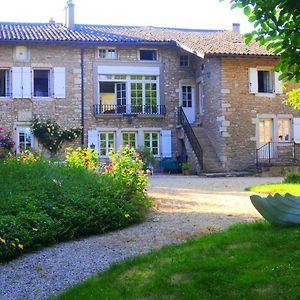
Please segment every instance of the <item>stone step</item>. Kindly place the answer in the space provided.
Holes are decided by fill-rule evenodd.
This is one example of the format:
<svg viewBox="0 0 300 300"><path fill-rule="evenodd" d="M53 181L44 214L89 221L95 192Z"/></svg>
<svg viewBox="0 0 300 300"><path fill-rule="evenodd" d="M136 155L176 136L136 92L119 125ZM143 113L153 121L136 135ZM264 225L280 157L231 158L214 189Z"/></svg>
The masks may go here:
<svg viewBox="0 0 300 300"><path fill-rule="evenodd" d="M214 178L219 177L240 177L255 176L256 172L249 172L246 171L242 172L206 172L202 173L201 176Z"/></svg>

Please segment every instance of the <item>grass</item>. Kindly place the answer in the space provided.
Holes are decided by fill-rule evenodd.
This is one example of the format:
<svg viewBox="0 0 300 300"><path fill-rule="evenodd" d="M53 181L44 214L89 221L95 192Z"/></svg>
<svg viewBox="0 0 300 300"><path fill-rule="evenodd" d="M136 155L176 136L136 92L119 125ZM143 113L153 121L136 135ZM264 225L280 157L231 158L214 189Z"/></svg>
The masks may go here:
<svg viewBox="0 0 300 300"><path fill-rule="evenodd" d="M257 222L259 223L234 225L228 230L222 233L212 234L178 245L165 247L158 251L132 259L123 263L113 265L108 271L100 273L83 282L78 284L56 297L55 300L80 299L107 299L111 300L118 299L144 300L149 299L249 299L299 299L300 291L300 279L299 275L300 263L300 248L299 244L300 232L298 228L285 228L272 226L265 222Z"/></svg>
<svg viewBox="0 0 300 300"><path fill-rule="evenodd" d="M277 193L284 194L289 193L295 195L300 195L300 184L282 183L268 183L270 184L265 184L252 186L247 188L246 190L258 193L269 194L273 194Z"/></svg>

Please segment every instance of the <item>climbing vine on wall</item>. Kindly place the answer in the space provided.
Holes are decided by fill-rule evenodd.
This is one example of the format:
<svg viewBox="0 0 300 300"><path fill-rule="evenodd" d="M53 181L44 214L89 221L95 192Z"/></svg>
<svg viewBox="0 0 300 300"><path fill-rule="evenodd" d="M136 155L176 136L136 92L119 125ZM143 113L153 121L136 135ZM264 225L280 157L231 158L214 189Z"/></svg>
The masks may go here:
<svg viewBox="0 0 300 300"><path fill-rule="evenodd" d="M35 117L32 122L31 126L33 134L38 140L40 144L52 154L50 155L55 155L66 141L71 141L77 138L81 132L81 128L63 128L55 121L49 119L45 121L39 119Z"/></svg>

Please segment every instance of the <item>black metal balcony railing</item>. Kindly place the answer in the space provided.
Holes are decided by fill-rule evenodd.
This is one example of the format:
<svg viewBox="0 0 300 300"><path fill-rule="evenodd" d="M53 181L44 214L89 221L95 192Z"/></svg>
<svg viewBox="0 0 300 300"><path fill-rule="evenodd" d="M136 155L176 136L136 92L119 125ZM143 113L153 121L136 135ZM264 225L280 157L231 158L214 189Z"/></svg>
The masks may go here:
<svg viewBox="0 0 300 300"><path fill-rule="evenodd" d="M256 150L256 157L257 167L265 164L270 165L273 163L300 162L300 144L295 142L268 142Z"/></svg>
<svg viewBox="0 0 300 300"><path fill-rule="evenodd" d="M93 105L93 112L95 116L102 115L124 115L128 114L147 115L165 115L166 113L166 109L165 105L103 105L95 104L97 105Z"/></svg>
<svg viewBox="0 0 300 300"><path fill-rule="evenodd" d="M181 125L187 137L196 156L200 165L201 169L203 169L203 151L201 146L184 112L182 108L183 107L178 107L178 125Z"/></svg>

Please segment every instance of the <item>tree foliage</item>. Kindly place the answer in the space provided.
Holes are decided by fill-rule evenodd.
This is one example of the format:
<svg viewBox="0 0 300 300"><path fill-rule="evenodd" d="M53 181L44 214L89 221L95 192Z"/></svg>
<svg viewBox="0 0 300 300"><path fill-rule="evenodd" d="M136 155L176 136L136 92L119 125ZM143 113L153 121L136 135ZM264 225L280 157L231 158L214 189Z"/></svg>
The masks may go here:
<svg viewBox="0 0 300 300"><path fill-rule="evenodd" d="M232 7L239 7L244 9L244 12L250 22L254 23L254 31L245 35L246 43L250 42L254 38L262 45L266 44L268 49L273 50L274 54L280 55L280 62L276 69L284 73L285 74L281 77L290 80L295 79L298 83L300 79L300 2L293 0L231 0Z"/></svg>
<svg viewBox="0 0 300 300"><path fill-rule="evenodd" d="M247 44L253 39L264 45L276 55L280 56L279 62L275 67L275 71L282 73L280 79L287 81L291 81L300 82L300 4L299 0L229 0L232 4L232 8L242 8L249 21L254 24L254 30L250 33L245 34L245 40ZM296 108L300 108L300 98L295 98L296 95L300 96L300 91L288 94L288 99L284 102L292 105Z"/></svg>

